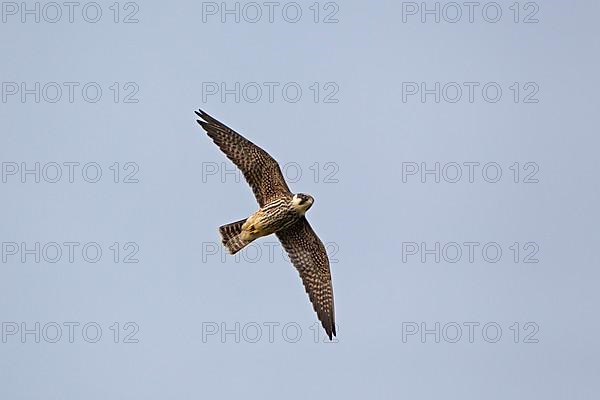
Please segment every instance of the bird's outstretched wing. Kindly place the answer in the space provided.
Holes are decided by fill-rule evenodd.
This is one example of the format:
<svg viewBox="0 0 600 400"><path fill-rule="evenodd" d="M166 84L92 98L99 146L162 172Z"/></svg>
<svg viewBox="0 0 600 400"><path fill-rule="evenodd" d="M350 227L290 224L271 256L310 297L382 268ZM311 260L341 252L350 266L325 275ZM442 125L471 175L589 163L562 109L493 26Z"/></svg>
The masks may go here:
<svg viewBox="0 0 600 400"><path fill-rule="evenodd" d="M290 194L290 190L286 183L278 163L265 151L222 123L201 110L194 112L202 119L196 120L212 139L232 162L240 169L253 191L258 202L261 207L283 194Z"/></svg>
<svg viewBox="0 0 600 400"><path fill-rule="evenodd" d="M298 271L318 317L330 340L332 339L332 335L336 335L334 311L334 304L332 284L328 258L325 247L311 227L306 218L302 217L299 221L287 229L276 233L283 246L289 255L291 261Z"/></svg>

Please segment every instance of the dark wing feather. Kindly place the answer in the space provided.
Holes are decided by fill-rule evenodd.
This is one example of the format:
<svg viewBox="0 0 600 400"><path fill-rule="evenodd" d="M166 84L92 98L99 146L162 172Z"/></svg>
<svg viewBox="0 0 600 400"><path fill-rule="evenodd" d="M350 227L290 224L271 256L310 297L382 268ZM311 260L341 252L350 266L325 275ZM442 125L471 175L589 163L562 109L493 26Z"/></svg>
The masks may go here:
<svg viewBox="0 0 600 400"><path fill-rule="evenodd" d="M290 190L286 183L278 163L265 151L222 123L201 110L194 112L202 119L197 121L212 139L232 162L240 169L253 191L258 202L261 207L283 194L290 194Z"/></svg>
<svg viewBox="0 0 600 400"><path fill-rule="evenodd" d="M289 255L291 261L298 271L318 317L330 340L332 339L332 335L336 335L334 311L334 304L332 284L328 258L325 247L311 227L306 218L302 218L288 229L276 233L283 246Z"/></svg>

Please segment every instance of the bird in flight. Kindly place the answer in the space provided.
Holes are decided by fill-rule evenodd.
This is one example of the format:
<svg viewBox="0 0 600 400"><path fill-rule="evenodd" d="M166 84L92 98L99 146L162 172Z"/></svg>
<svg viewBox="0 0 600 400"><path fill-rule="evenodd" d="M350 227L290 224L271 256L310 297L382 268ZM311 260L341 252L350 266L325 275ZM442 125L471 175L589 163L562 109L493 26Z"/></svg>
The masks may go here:
<svg viewBox="0 0 600 400"><path fill-rule="evenodd" d="M310 300L317 315L330 340L336 335L332 283L328 259L325 247L311 227L305 216L306 211L314 204L313 196L301 193L295 194L291 193L278 164L267 152L203 111L199 109L196 114L199 118L197 122L230 160L240 169L254 193L259 205L259 210L245 219L224 225L219 228L223 244L231 254L235 254L257 238L273 234L277 236L298 271Z"/></svg>

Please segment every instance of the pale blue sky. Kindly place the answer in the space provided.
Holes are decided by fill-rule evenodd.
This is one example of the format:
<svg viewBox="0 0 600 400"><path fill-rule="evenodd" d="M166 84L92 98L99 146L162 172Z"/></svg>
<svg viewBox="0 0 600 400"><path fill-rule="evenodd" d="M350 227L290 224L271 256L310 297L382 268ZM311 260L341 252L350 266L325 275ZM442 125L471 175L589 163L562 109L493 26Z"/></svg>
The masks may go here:
<svg viewBox="0 0 600 400"><path fill-rule="evenodd" d="M240 23L229 13L221 23L220 2L125 3L99 2L102 13L96 24L93 5L74 7L70 24L68 8L39 7L40 23L11 2L3 2L0 38L2 95L0 106L2 180L0 186L2 261L0 265L0 395L1 399L212 398L445 398L450 399L597 398L598 394L598 221L598 138L599 3L592 1L549 1L512 6L513 1L500 2L501 20L492 24L495 9L480 3L469 23L467 7L458 22L450 24L456 10L440 2L440 23L408 1L302 3L300 20L293 24L294 4L279 3L270 22L266 6L255 24L255 9L240 2ZM316 200L307 217L330 250L339 335L337 344L315 343L316 319L296 273L273 238L263 239L236 260L220 254L218 226L247 216L257 208L250 189L229 172L232 166L195 123L194 109L201 107L263 147L288 168L291 190L312 194ZM440 184L431 173L421 181L421 168L434 169L439 162ZM411 95L407 90L433 89L439 81L439 94ZM439 322L439 344L432 333L421 336L421 328L433 330ZM23 327L34 331L39 321L40 344L33 333L21 337ZM221 98L221 86L234 90L239 81L239 92ZM463 176L457 183L448 183L459 165ZM496 103L489 100L498 86L503 93ZM503 252L498 262L489 261L498 247ZM488 183L499 168L503 172L497 183ZM473 183L468 180L469 164L474 168ZM416 165L420 170L413 176L405 173ZM453 104L458 86L463 96ZM299 328L303 336L290 344ZM498 326L503 335L493 342ZM298 87L303 94L292 102ZM455 340L457 325L463 334Z"/></svg>

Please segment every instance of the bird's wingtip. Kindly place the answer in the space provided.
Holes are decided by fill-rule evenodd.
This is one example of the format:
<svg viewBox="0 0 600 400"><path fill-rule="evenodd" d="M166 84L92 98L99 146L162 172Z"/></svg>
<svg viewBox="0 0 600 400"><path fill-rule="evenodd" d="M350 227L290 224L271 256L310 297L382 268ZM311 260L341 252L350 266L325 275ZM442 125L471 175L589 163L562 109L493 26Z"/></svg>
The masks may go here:
<svg viewBox="0 0 600 400"><path fill-rule="evenodd" d="M220 122L213 117L211 116L203 110L201 109L197 109L199 110L194 111L197 116L203 120L211 124L221 124Z"/></svg>
<svg viewBox="0 0 600 400"><path fill-rule="evenodd" d="M335 324L332 320L331 325L328 325L324 323L322 324L328 337L330 341L333 341L333 337L337 336L335 325Z"/></svg>

